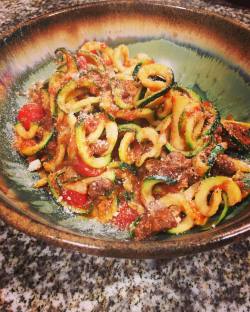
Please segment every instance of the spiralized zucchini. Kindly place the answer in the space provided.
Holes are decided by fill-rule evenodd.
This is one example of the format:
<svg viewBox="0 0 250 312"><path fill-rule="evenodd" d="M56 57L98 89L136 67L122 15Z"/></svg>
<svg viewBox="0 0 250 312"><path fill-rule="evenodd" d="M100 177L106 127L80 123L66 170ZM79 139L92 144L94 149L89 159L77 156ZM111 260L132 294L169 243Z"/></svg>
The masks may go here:
<svg viewBox="0 0 250 312"><path fill-rule="evenodd" d="M38 124L36 124L32 123L29 129L30 130L27 130L23 127L21 123L17 123L15 126L15 130L18 136L19 135L21 138L26 139L32 139L36 134L39 127Z"/></svg>
<svg viewBox="0 0 250 312"><path fill-rule="evenodd" d="M153 91L158 91L162 89L171 84L171 83L173 79L173 74L171 69L161 64L149 64L141 67L138 73L138 77L144 87L148 88ZM164 81L153 81L153 80L149 78L154 76L163 78Z"/></svg>
<svg viewBox="0 0 250 312"><path fill-rule="evenodd" d="M160 231L164 231L170 234L181 234L197 226L204 230L216 226L224 219L231 207L241 202L250 192L246 177L250 172L250 163L243 155L229 156L241 151L249 151L249 123L220 118L220 114L212 102L205 100L191 88L180 85L174 79L174 74L171 68L158 63L145 53L130 56L128 46L121 44L113 49L102 42L88 41L81 45L75 53L59 47L55 52L57 68L44 84L38 83L31 88L27 105L20 109L14 126L15 138L15 147L20 154L28 158L30 171L39 171L40 179L34 184L35 188L48 186L51 194L58 203L72 213L84 215L85 218L94 218L104 223L111 223L121 229L132 229L135 239L149 236Z"/></svg>
<svg viewBox="0 0 250 312"><path fill-rule="evenodd" d="M119 72L126 73L126 74L131 73L132 75L133 66L133 62L135 66L135 61L129 58L129 51L127 46L125 45L120 45L114 49L113 58L113 62L115 67Z"/></svg>

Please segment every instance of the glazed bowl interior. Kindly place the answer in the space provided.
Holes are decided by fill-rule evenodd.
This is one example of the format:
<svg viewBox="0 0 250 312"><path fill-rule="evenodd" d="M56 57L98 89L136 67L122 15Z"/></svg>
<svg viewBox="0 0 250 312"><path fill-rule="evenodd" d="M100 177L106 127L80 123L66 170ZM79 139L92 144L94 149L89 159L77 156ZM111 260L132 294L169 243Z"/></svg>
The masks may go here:
<svg viewBox="0 0 250 312"><path fill-rule="evenodd" d="M26 162L12 147L13 137L12 126L19 108L27 101L23 93L35 82L47 79L56 67L53 61L55 48L62 47L75 51L83 41L92 40L103 41L112 46L122 43L127 44L132 56L140 52L147 53L160 63L170 66L174 70L175 79L179 84L194 88L205 98L213 101L224 117L230 113L238 120L245 121L249 119L250 77L249 51L247 43L250 39L249 31L216 16L167 6L160 2L156 4L125 1L109 4L107 0L66 10L40 18L22 26L10 35L6 36L0 43L0 130L1 134L0 157L0 165L1 169L0 182L1 197L5 203L0 205L0 216L14 226L28 233L65 246L76 248L91 253L111 256L148 258L155 257L170 257L209 248L217 244L222 244L234 237L245 234L249 231L249 198L237 207L238 214L233 218L227 220L215 229L200 233L196 231L178 237L165 234L155 237L149 241L133 242L128 240L128 233L118 231L110 226L103 225L93 220L88 221L64 211L45 190L33 190L32 185L38 178L37 174L28 172Z"/></svg>

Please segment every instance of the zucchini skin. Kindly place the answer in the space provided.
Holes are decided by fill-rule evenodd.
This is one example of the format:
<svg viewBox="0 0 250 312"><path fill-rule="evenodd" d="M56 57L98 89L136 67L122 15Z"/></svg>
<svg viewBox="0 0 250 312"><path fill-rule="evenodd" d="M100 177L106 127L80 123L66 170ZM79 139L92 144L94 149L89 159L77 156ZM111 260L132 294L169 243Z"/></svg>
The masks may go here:
<svg viewBox="0 0 250 312"><path fill-rule="evenodd" d="M217 219L212 222L208 223L203 226L202 226L199 228L203 231L206 231L211 229L213 228L223 221L227 215L229 207L228 203L228 199L226 194L222 194L223 199L224 203L224 206L222 210Z"/></svg>
<svg viewBox="0 0 250 312"><path fill-rule="evenodd" d="M246 146L247 145L241 144L243 143L239 141L236 137L231 135L226 131L230 141L231 141L232 144L236 145L239 150L243 152L248 152L250 151L250 147Z"/></svg>
<svg viewBox="0 0 250 312"><path fill-rule="evenodd" d="M24 139L31 139L35 136L37 131L39 127L38 124L34 123L32 123L29 130L26 130L19 121L15 126L15 130L18 135Z"/></svg>
<svg viewBox="0 0 250 312"><path fill-rule="evenodd" d="M140 222L142 219L142 217L140 216L136 218L129 226L129 236L130 238L134 238L135 236L135 230L137 226Z"/></svg>
<svg viewBox="0 0 250 312"><path fill-rule="evenodd" d="M168 176L154 175L155 176L150 176L145 179L144 178L144 182L151 181L158 181L159 183L162 182L167 184L168 185L173 185L177 183L178 181L178 180L172 177Z"/></svg>
<svg viewBox="0 0 250 312"><path fill-rule="evenodd" d="M173 185L177 183L179 181L176 181L178 180L168 176L164 176L154 175L155 176L150 176L145 179L144 180L141 187L141 193L142 199L146 205L151 202L155 200L152 193L153 189L154 186L159 183L164 183L168 185Z"/></svg>
<svg viewBox="0 0 250 312"><path fill-rule="evenodd" d="M119 168L122 170L129 170L132 174L136 175L137 173L137 167L135 165L131 165L127 163L123 162L122 161L119 165Z"/></svg>
<svg viewBox="0 0 250 312"><path fill-rule="evenodd" d="M53 131L46 131L43 136L43 139L38 143L32 146L27 146L29 147L22 148L20 152L24 155L27 156L31 156L37 153L46 147L46 146L52 137L53 135Z"/></svg>
<svg viewBox="0 0 250 312"><path fill-rule="evenodd" d="M215 163L216 159L218 155L224 153L225 149L221 144L217 144L212 150L208 158L207 163L209 168L206 174L206 177L210 176L210 171L213 166Z"/></svg>
<svg viewBox="0 0 250 312"><path fill-rule="evenodd" d="M62 72L58 71L56 71L50 78L48 82L49 101L49 104L52 117L57 115L57 105L56 100L58 92L62 87L65 83L64 79L64 75Z"/></svg>
<svg viewBox="0 0 250 312"><path fill-rule="evenodd" d="M172 146L168 141L165 146L168 151L173 152L178 152L182 153L185 157L190 158L191 158L196 155L208 146L210 142L209 141L205 141L203 145L197 147L195 150L191 151L182 151L178 150Z"/></svg>
<svg viewBox="0 0 250 312"><path fill-rule="evenodd" d="M200 96L194 91L190 88L185 87L178 85L179 86L175 86L174 89L175 90L180 91L188 95L191 99L201 102L202 100Z"/></svg>
<svg viewBox="0 0 250 312"><path fill-rule="evenodd" d="M168 67L162 64L162 65L155 63L153 64L147 64L140 68L137 76L143 86L147 87L150 90L154 91L158 91L163 89L167 86L169 86L173 84L174 78L173 71ZM156 77L156 79L152 79L151 77ZM162 77L158 80L157 77Z"/></svg>
<svg viewBox="0 0 250 312"><path fill-rule="evenodd" d="M143 62L140 62L137 64L136 65L134 68L133 72L132 73L132 77L135 79L136 78L138 73L140 69L143 64Z"/></svg>
<svg viewBox="0 0 250 312"><path fill-rule="evenodd" d="M138 100L142 100L145 96L147 89L144 87L143 86L139 94Z"/></svg>
<svg viewBox="0 0 250 312"><path fill-rule="evenodd" d="M123 124L118 126L118 130L121 131L132 131L138 133L136 132L140 131L141 127L136 124L132 123L126 123L128 124Z"/></svg>
<svg viewBox="0 0 250 312"><path fill-rule="evenodd" d="M146 106L153 101L162 96L166 94L172 87L174 83L173 81L170 85L163 89L154 93L148 97L137 101L135 104L136 107L142 108Z"/></svg>

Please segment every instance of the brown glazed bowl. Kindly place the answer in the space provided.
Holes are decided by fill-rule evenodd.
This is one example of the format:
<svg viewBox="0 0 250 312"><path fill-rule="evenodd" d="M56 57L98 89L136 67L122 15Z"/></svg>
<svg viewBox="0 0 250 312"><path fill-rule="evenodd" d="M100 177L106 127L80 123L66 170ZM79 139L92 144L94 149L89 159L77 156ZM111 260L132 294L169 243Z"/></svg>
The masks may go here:
<svg viewBox="0 0 250 312"><path fill-rule="evenodd" d="M45 191L32 189L32 184L37 178L36 174L27 172L25 161L12 148L12 128L18 108L26 101L22 94L35 81L48 78L54 68L52 61L56 47L65 47L75 51L83 41L96 39L114 46L120 43L128 43L131 54L145 52L152 56L159 62L164 62L173 68L176 81L184 85L199 87L205 95L217 105L222 115L233 114L236 119L244 121L249 118L250 78L250 31L238 24L213 14L167 6L164 1L128 1L98 1L67 9L40 17L18 27L13 33L5 35L0 41L0 131L1 135L0 156L0 198L0 217L9 224L21 231L54 244L91 254L115 257L140 258L169 258L210 249L231 242L248 234L250 230L250 218L249 199L232 209L233 213L223 223L211 230L204 232L195 231L179 236L173 236L162 234L146 241L136 242L128 239L127 233L120 233L109 227L67 213L61 209Z"/></svg>

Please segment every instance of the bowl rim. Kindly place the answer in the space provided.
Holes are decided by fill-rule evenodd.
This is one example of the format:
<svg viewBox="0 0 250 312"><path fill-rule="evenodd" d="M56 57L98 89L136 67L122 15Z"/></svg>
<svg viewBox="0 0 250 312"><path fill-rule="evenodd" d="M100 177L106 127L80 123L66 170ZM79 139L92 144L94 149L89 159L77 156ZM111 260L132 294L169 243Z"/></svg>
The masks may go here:
<svg viewBox="0 0 250 312"><path fill-rule="evenodd" d="M36 23L40 21L46 20L54 16L63 15L61 14L67 13L71 11L75 11L79 9L83 9L89 7L104 5L110 5L114 4L114 0L95 0L90 2L77 5L67 5L57 10L52 10L49 12L38 15L22 22L17 23L15 27L11 28L11 30L2 32L0 36L0 42L2 43L7 37L11 37L15 32L22 28ZM137 0L137 3L142 3L147 5L162 6L169 8L185 11L202 15L207 15L211 17L214 17L231 25L237 26L243 30L249 32L250 30L250 25L249 27L245 24L237 20L233 20L226 16L223 16L215 12L212 12L206 9L188 8L181 6L174 5L166 3L166 1L162 0L154 0L156 1L148 0ZM119 0L119 5L128 4L132 5L134 0Z"/></svg>
<svg viewBox="0 0 250 312"><path fill-rule="evenodd" d="M150 240L138 242L136 241L117 240L103 239L85 236L75 233L70 233L65 230L59 230L47 224L42 223L23 213L0 191L0 218L13 227L27 234L46 241L51 244L58 246L80 251L88 254L105 256L123 258L136 258L140 259L159 258L170 258L199 252L221 246L249 235L250 233L250 212L245 216L227 223L221 225L217 228L209 231L183 235L181 243L178 238L163 240ZM27 21L20 23L10 31L4 32L0 37L0 46L3 44L5 39L9 38L24 27L31 26L41 21L45 21L54 16L58 16L76 11L101 5L108 5L114 3L114 1L108 0L100 0L73 6L68 6L61 9L37 16ZM225 22L240 28L245 31L250 32L250 30L244 24L205 10L187 8L168 4L162 0L158 0L154 2L146 0L147 1L139 1L147 5L162 6L177 10L183 10L200 15L208 15ZM132 5L134 1L126 0L121 0L118 5ZM189 239L192 234L192 240Z"/></svg>

